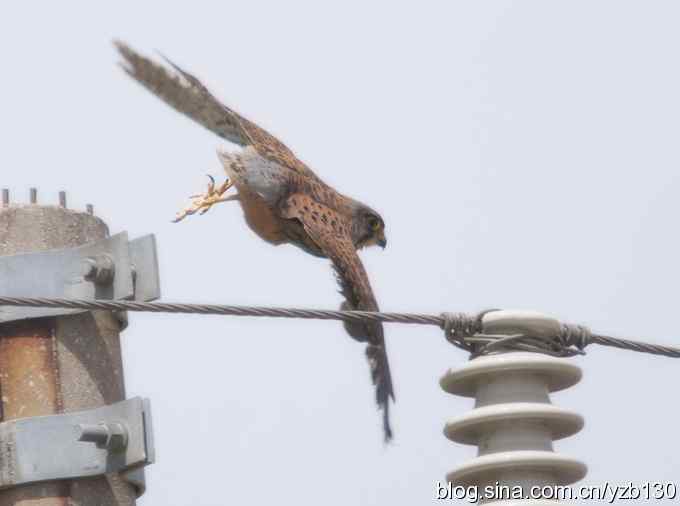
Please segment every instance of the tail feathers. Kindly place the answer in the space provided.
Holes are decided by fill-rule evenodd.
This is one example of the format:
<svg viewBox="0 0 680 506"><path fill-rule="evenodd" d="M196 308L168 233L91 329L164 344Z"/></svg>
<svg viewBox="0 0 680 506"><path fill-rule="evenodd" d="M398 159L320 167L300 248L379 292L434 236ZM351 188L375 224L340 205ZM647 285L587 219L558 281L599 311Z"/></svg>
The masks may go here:
<svg viewBox="0 0 680 506"><path fill-rule="evenodd" d="M369 344L366 349L366 354L370 368L371 378L376 390L376 403L383 413L383 423L384 439L386 443L389 443L393 437L389 415L389 408L390 398L393 402L395 398L390 370L384 343L380 345Z"/></svg>

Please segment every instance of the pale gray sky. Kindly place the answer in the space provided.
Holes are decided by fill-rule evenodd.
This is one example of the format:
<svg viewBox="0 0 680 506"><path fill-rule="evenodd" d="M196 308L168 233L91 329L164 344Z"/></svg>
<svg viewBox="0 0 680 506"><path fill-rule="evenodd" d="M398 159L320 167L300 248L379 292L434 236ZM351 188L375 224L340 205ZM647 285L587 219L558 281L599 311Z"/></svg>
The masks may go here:
<svg viewBox="0 0 680 506"><path fill-rule="evenodd" d="M387 220L389 247L362 253L383 309L397 311L475 311L490 307L533 309L617 335L680 345L672 315L677 311L680 245L676 234L680 188L678 140L680 74L677 63L679 3L671 1L563 1L433 2L220 2L13 3L0 13L0 53L3 69L0 129L2 184L26 200L29 186L39 186L41 200L56 202L57 191L66 189L73 208L91 202L113 231L158 235L164 300L335 308L341 302L327 261L312 258L293 247L265 245L246 228L237 205L228 204L177 226L169 222L188 194L204 186L206 172L222 175L214 151L222 142L152 97L120 72L110 40L117 36L145 53L158 49L202 78L224 101L279 136L329 183L377 208ZM349 340L338 323L134 314L123 338L128 394L152 398L159 460L147 473L149 490L141 505L298 504L414 505L434 503L434 484L475 450L452 444L441 435L446 419L471 408L471 402L442 393L438 377L467 358L445 342L437 328L386 326L398 402L393 412L396 442L385 449L361 346ZM594 347L578 362L585 370L582 384L553 398L556 404L584 413L585 431L556 445L559 452L584 459L590 467L587 484L678 480L678 361Z"/></svg>

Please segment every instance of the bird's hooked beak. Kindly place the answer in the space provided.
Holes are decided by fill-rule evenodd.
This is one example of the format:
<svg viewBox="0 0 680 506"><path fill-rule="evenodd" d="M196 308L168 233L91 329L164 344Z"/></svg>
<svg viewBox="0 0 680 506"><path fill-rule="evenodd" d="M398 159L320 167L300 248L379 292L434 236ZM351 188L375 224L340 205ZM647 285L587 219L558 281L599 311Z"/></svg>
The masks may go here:
<svg viewBox="0 0 680 506"><path fill-rule="evenodd" d="M383 233L378 237L377 241L377 245L378 245L384 250L387 244L387 241Z"/></svg>

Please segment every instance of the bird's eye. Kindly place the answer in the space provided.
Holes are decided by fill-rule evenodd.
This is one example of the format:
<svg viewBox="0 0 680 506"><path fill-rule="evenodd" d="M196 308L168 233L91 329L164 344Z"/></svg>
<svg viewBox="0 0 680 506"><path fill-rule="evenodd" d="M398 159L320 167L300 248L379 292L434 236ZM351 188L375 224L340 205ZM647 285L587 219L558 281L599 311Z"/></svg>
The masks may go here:
<svg viewBox="0 0 680 506"><path fill-rule="evenodd" d="M369 221L369 226L370 226L372 230L378 230L380 227L380 223L378 219L374 218L370 218Z"/></svg>

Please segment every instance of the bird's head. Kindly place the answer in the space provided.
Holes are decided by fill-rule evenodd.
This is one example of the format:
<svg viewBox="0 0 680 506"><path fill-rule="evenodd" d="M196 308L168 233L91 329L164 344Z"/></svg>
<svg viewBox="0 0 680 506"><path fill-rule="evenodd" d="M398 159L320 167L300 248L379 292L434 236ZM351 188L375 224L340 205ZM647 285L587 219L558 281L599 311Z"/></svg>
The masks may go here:
<svg viewBox="0 0 680 506"><path fill-rule="evenodd" d="M385 232L385 224L383 219L377 212L365 205L355 202L353 208L352 233L352 240L356 248L359 249L370 246L375 245L385 248L387 243Z"/></svg>

